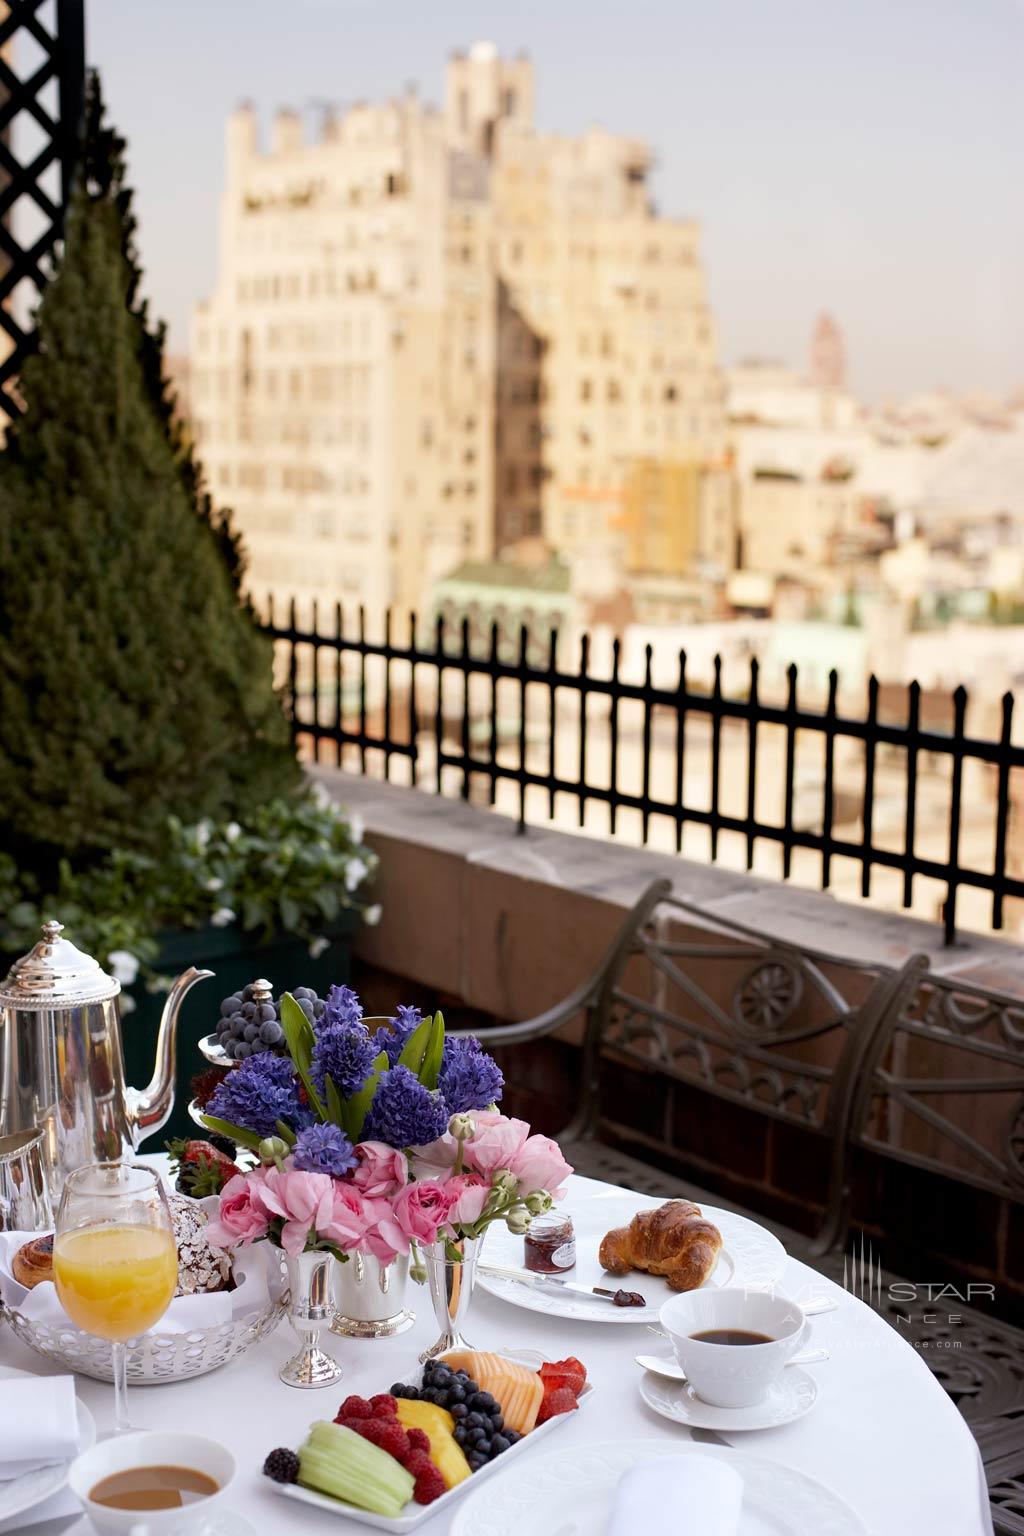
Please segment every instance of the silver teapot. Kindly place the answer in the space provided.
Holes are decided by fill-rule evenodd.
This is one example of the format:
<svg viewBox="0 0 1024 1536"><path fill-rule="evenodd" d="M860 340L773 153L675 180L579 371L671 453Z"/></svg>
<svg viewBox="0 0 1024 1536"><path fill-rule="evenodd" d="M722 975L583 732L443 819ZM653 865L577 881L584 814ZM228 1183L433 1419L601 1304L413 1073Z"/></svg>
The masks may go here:
<svg viewBox="0 0 1024 1536"><path fill-rule="evenodd" d="M182 999L193 985L214 973L190 967L173 983L164 1006L157 1036L154 1075L143 1091L125 1086L118 1005L119 982L63 937L60 922L44 922L42 940L16 963L0 986L0 1138L38 1128L42 1133L43 1161L51 1200L55 1209L67 1174L89 1162L117 1159L135 1150L140 1140L166 1124L174 1104L177 1022Z"/></svg>

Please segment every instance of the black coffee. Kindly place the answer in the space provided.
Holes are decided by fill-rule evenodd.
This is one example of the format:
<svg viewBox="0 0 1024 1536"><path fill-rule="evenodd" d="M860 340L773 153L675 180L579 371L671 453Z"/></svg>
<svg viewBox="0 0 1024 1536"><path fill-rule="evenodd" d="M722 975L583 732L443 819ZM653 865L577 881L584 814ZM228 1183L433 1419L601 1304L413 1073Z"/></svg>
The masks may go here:
<svg viewBox="0 0 1024 1536"><path fill-rule="evenodd" d="M690 1335L692 1339L696 1341L713 1343L723 1345L755 1345L774 1341L770 1336L760 1333L736 1329L714 1329Z"/></svg>

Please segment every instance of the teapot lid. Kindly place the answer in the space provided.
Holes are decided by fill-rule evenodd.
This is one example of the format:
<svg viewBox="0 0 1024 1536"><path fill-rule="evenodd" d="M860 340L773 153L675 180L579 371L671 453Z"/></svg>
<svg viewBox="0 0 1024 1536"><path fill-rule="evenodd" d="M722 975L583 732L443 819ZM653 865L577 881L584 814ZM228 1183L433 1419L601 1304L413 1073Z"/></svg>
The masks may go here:
<svg viewBox="0 0 1024 1536"><path fill-rule="evenodd" d="M0 1005L31 1011L84 1005L110 1000L120 992L120 982L106 974L96 960L80 951L68 940L61 937L64 925L51 919L42 925L43 937L28 954L16 961L0 987Z"/></svg>

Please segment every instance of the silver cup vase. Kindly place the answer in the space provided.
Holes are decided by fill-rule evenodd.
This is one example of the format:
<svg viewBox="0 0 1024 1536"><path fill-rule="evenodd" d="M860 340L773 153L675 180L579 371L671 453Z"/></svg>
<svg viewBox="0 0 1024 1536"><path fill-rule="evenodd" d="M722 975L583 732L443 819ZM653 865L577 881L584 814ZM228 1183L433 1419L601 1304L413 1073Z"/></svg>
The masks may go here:
<svg viewBox="0 0 1024 1536"><path fill-rule="evenodd" d="M335 1310L330 1330L342 1336L362 1338L387 1338L404 1332L415 1323L415 1315L404 1306L409 1267L409 1256L399 1256L386 1266L370 1254L352 1253L346 1262L336 1262L334 1270L334 1294Z"/></svg>
<svg viewBox="0 0 1024 1536"><path fill-rule="evenodd" d="M295 1257L285 1255L291 1298L289 1309L289 1320L302 1346L280 1371L280 1379L287 1385L302 1388L318 1388L338 1382L343 1372L334 1358L318 1347L321 1333L330 1326L334 1315L333 1292L333 1272L337 1262L332 1253L321 1250L307 1250Z"/></svg>
<svg viewBox="0 0 1024 1536"><path fill-rule="evenodd" d="M481 1239L474 1238L424 1245L422 1252L434 1314L441 1331L439 1339L419 1356L422 1362L456 1349L473 1349L463 1332L472 1297L476 1276L476 1269Z"/></svg>

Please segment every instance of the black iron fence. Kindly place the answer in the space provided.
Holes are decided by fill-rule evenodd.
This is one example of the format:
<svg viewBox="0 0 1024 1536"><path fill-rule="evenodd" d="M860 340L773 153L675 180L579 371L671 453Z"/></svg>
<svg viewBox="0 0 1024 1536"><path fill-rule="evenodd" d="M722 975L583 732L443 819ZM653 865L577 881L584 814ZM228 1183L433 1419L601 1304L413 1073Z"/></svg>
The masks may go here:
<svg viewBox="0 0 1024 1536"><path fill-rule="evenodd" d="M565 642L552 630L543 660L524 626L512 657L496 623L482 645L464 621L455 633L439 619L425 636L412 615L397 641L390 612L372 639L362 609L347 627L340 605L324 627L315 610L310 628L299 628L293 602L286 624L268 617L297 741L308 756L444 794L500 805L518 818L520 830L571 805L578 824L621 835L627 814L641 843L659 841L682 852L688 829L704 829L703 857L717 861L725 838L745 849L745 867L754 870L764 847L775 849L774 873L788 879L801 858L801 877L828 889L842 860L857 865L856 892L872 899L875 873L890 871L888 903L914 904L916 881L933 882L934 903L926 915L941 917L947 943L954 943L960 892L984 893L985 913L972 926L1004 927L1007 900L1024 897L1024 880L1011 872L1013 811L1024 749L1012 741L1014 697L1004 694L989 735L967 734L967 690L936 696L915 683L898 690L869 678L858 710L852 710L833 670L819 698L801 701L797 667L790 665L779 687L767 689L757 659L748 660L741 694L723 685L723 660L716 655L704 680L691 678L685 651L673 658L673 682L656 681L653 650L646 646L637 675L627 675L618 639L600 676L592 668L590 636L581 636L575 668L564 660Z"/></svg>

